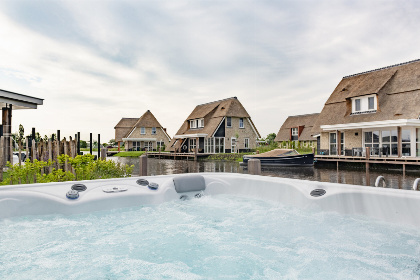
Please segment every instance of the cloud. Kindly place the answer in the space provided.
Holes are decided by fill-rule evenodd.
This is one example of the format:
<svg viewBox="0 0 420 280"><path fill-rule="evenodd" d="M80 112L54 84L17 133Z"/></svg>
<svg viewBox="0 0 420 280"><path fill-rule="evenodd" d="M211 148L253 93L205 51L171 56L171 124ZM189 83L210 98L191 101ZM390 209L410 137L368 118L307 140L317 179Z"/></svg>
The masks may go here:
<svg viewBox="0 0 420 280"><path fill-rule="evenodd" d="M82 131L82 137L87 138L90 132L101 133L106 141L114 137L114 127L121 117L139 117L149 108L172 136L196 105L236 95L249 112L262 135L277 131L288 115L320 112L325 101L343 76L417 58L420 39L416 34L420 27L419 4L415 1L261 1L178 1L44 1L40 2L14 1L0 3L0 36L7 39L0 44L0 88L43 98L46 102L36 110L24 110L14 113L13 125L23 124L26 128L35 127L43 134L49 134L60 128L63 135L73 135L78 131Z"/></svg>

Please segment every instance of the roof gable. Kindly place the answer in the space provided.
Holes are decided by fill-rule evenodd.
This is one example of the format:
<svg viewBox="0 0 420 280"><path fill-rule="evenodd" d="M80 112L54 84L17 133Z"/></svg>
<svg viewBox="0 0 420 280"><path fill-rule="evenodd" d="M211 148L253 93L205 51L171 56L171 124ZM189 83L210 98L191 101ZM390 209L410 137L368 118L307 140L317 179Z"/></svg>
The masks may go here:
<svg viewBox="0 0 420 280"><path fill-rule="evenodd" d="M227 116L238 117L250 117L245 109L236 97L225 99L208 103L197 105L190 115L188 116L187 120L196 119L205 117L211 113L211 117L223 117Z"/></svg>
<svg viewBox="0 0 420 280"><path fill-rule="evenodd" d="M134 125L134 127L140 128L141 127L162 127L153 114L148 110L142 115Z"/></svg>
<svg viewBox="0 0 420 280"><path fill-rule="evenodd" d="M315 113L313 114L299 115L293 116L289 116L284 122L276 136L275 141L285 141L290 140L290 129L296 127L300 127L300 126L304 127L302 132L299 137L300 141L316 140L311 135L315 134L312 130L313 126L317 119L320 113Z"/></svg>
<svg viewBox="0 0 420 280"><path fill-rule="evenodd" d="M122 118L114 128L114 129L119 128L130 128L134 126L134 125L138 120L138 118Z"/></svg>

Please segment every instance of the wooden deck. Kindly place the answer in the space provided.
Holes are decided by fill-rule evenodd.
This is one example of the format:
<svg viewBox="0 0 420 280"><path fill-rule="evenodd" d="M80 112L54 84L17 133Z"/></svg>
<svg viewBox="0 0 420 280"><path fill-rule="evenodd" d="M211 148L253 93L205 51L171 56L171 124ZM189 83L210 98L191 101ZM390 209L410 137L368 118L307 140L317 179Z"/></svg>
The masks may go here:
<svg viewBox="0 0 420 280"><path fill-rule="evenodd" d="M407 157L403 158L391 157L380 157L372 156L369 158L364 157L348 156L341 156L321 155L316 155L315 160L319 162L338 162L363 163L380 164L384 164L407 165L420 165L420 157Z"/></svg>
<svg viewBox="0 0 420 280"><path fill-rule="evenodd" d="M196 153L198 154L192 153L182 153L164 152L150 152L146 153L148 157L155 158L171 159L180 160L196 160L199 158L207 157L212 154L204 153Z"/></svg>

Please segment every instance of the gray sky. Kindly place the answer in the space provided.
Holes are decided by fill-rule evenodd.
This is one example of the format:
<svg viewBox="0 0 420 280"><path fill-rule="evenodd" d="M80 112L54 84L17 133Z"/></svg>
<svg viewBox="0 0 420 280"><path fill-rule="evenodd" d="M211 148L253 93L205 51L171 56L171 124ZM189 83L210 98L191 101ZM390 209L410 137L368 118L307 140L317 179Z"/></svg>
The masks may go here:
<svg viewBox="0 0 420 280"><path fill-rule="evenodd" d="M196 105L230 97L237 96L249 113L262 136L278 131L287 116L320 112L326 100L343 76L420 58L420 1L321 1L249 1L245 0L143 1L0 1L0 88L45 99L40 109L14 111L13 118L14 133L20 123L24 125L26 135L34 126L42 135L54 133L59 128L62 136L73 135L80 130L83 139L88 139L89 133L100 134L104 142L114 137L114 127L122 117L139 117L149 108L172 137Z"/></svg>

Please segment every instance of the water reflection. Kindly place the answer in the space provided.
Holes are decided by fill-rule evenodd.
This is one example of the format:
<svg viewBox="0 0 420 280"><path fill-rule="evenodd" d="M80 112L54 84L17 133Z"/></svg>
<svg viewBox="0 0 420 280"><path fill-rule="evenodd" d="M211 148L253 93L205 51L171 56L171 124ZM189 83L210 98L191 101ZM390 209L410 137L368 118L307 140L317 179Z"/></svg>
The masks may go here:
<svg viewBox="0 0 420 280"><path fill-rule="evenodd" d="M415 179L420 177L420 171L415 173L411 172L403 176L401 171L384 171L372 170L367 173L363 170L334 169L326 168L304 167L262 167L262 175L267 176L290 178L324 182L328 182L369 186L374 186L376 178L381 175L384 176L388 187L396 188L411 189ZM187 173L210 172L247 173L247 169L240 166L238 162L219 162L215 161L199 162L180 160L158 159L148 158L148 175L161 175ZM139 174L139 158L109 158L125 164L134 165L134 169L133 174Z"/></svg>

